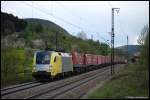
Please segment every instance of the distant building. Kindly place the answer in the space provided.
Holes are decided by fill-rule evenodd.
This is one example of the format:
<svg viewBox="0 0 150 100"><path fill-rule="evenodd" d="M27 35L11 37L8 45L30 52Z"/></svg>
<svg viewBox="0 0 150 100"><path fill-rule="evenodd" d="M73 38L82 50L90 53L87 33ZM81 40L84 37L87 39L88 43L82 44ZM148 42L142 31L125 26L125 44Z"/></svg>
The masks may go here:
<svg viewBox="0 0 150 100"><path fill-rule="evenodd" d="M135 57L140 57L140 52L137 52L135 53L134 54Z"/></svg>
<svg viewBox="0 0 150 100"><path fill-rule="evenodd" d="M138 62L140 57L140 52L135 52L137 53L134 53L132 58L131 59L132 62Z"/></svg>

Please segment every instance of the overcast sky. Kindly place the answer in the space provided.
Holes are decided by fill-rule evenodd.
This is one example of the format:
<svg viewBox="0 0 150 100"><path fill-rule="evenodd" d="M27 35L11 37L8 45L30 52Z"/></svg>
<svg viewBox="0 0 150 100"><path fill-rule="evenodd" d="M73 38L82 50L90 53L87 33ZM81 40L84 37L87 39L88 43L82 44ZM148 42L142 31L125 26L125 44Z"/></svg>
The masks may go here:
<svg viewBox="0 0 150 100"><path fill-rule="evenodd" d="M32 1L1 1L1 11L9 13L11 13L16 16L20 18L37 18L49 20L57 24L65 29L71 34L76 36L78 32L83 31L87 34L87 38L91 38L91 35L93 35L93 39L96 40L103 42L107 40L110 42L110 34L107 33L112 31L111 30L111 8L120 8L119 14L115 11L114 17L115 15L115 47L117 46L126 45L126 37L128 34L129 38L129 44L137 44L137 39L143 26L147 24L149 25L149 1Z"/></svg>

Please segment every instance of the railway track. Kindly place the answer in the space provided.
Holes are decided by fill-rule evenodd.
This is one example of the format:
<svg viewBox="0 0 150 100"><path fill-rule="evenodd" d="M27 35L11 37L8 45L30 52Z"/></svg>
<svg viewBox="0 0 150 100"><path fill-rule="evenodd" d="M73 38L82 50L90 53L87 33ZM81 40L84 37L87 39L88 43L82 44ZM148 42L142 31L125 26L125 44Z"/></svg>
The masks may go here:
<svg viewBox="0 0 150 100"><path fill-rule="evenodd" d="M27 98L31 98L35 95L45 92L49 89L54 89L52 88L60 87L60 85L66 85L68 83L69 85L69 82L73 82L71 81L76 82L72 80L77 80L77 79L79 80L83 78L84 77L85 77L90 74L93 73L92 75L99 70L94 70L96 71L93 71L83 74L72 77L70 77L66 79L61 80L52 82L46 84L42 84L42 86L40 82L40 85L34 86L33 87L31 86L30 85L21 89L15 88L13 90L7 91L7 93L3 91L1 91L1 95L2 99L8 99L12 98L17 99ZM100 69L103 70L107 68L105 68Z"/></svg>
<svg viewBox="0 0 150 100"><path fill-rule="evenodd" d="M98 74L99 73L95 73L95 75L92 74L92 75L86 77L79 80L76 80L65 85L63 85L53 89L51 89L43 93L37 95L33 97L32 98L33 100L33 98L36 99L53 99L61 95L66 93L66 92L70 91L75 88L80 87L80 85L81 85L90 81L98 77L100 77L100 75L102 75L110 71L106 70L102 72ZM31 99L31 98L27 98L27 99Z"/></svg>
<svg viewBox="0 0 150 100"><path fill-rule="evenodd" d="M80 84L80 83L77 85L69 89L68 90L68 91L63 92L58 95L53 96L52 99L83 99L81 98L87 94L87 91L91 90L93 88L97 86L95 85L100 85L102 86L106 82L112 78L114 78L110 75L110 71L109 73L110 70L106 70L109 71L105 73L105 72L99 75L97 74L98 76L93 77L93 78L86 81ZM119 65L117 69L116 67L116 74L119 70L120 72L120 69L125 68L123 67L124 65L119 66L121 65ZM59 91L61 91L60 89Z"/></svg>
<svg viewBox="0 0 150 100"><path fill-rule="evenodd" d="M10 86L5 87L0 90L3 91L15 88L23 86L30 84L32 84L36 82L37 81L31 81L33 82L29 82L16 85Z"/></svg>
<svg viewBox="0 0 150 100"><path fill-rule="evenodd" d="M1 89L1 98L4 99L41 99L45 98L46 99L51 98L55 98L66 93L71 90L80 86L83 84L88 83L88 82L98 78L99 77L105 78L103 77L105 76L107 72L109 76L110 74L110 72L109 67L105 67L100 69L99 69L85 73L65 79L52 82L44 84L45 83L28 83L20 85L17 86L17 88L13 87L5 88Z"/></svg>
<svg viewBox="0 0 150 100"><path fill-rule="evenodd" d="M25 83L17 85L4 88L1 89L1 96L3 96L16 92L20 91L34 87L38 86L43 84L44 83L34 82L27 82L29 83Z"/></svg>

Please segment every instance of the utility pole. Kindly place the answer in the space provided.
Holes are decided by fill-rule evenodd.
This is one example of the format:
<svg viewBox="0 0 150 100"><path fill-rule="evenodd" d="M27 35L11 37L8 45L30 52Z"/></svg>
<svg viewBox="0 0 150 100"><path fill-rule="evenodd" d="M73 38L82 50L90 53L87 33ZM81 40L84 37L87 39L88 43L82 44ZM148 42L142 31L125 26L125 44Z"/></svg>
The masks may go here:
<svg viewBox="0 0 150 100"><path fill-rule="evenodd" d="M58 38L57 40L58 36L58 33L56 31L56 38L55 36L56 40L56 52L58 48Z"/></svg>
<svg viewBox="0 0 150 100"><path fill-rule="evenodd" d="M93 40L93 35L91 35L91 40Z"/></svg>
<svg viewBox="0 0 150 100"><path fill-rule="evenodd" d="M118 12L120 8L112 8L112 25L111 38L111 74L112 76L115 72L114 67L114 34L115 36L114 31L114 10L117 9L118 9L117 13Z"/></svg>

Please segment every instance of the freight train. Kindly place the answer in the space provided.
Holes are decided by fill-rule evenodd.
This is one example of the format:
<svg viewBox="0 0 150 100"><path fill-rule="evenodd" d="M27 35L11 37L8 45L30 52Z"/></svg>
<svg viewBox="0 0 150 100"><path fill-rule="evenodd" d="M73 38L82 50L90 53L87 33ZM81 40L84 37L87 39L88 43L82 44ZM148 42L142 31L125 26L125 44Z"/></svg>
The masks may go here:
<svg viewBox="0 0 150 100"><path fill-rule="evenodd" d="M34 54L33 62L33 66L34 66L32 71L32 75L35 79L50 78L48 79L54 78L58 76L63 76L67 74L76 73L85 72L89 70L96 69L96 68L108 65L112 64L111 63L111 61L110 56L95 55L91 54L87 54L74 52L68 53L52 51L36 51ZM123 63L124 63L124 60L120 58L116 57L115 58L114 64Z"/></svg>

